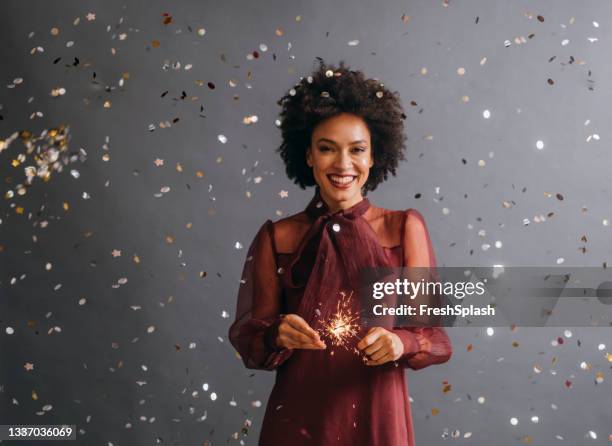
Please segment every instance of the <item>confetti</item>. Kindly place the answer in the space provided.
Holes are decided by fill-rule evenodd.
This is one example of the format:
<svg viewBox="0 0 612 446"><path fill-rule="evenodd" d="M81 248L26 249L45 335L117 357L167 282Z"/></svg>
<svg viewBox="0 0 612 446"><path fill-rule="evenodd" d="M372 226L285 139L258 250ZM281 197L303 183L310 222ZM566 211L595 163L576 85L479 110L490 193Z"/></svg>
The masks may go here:
<svg viewBox="0 0 612 446"><path fill-rule="evenodd" d="M28 131L15 132L5 140L0 140L0 153L6 150L18 139L22 142L26 149L25 153L20 153L13 164L14 167L30 163L24 167L25 178L24 184L14 185L19 195L25 195L28 186L32 185L35 178L40 178L46 182L51 178L53 173L59 173L64 170L64 166L77 161L86 161L86 153L82 148L77 152L69 152L68 144L70 137L69 126L61 126L55 129L43 130L39 136L34 136ZM13 198L13 190L8 190L6 198Z"/></svg>

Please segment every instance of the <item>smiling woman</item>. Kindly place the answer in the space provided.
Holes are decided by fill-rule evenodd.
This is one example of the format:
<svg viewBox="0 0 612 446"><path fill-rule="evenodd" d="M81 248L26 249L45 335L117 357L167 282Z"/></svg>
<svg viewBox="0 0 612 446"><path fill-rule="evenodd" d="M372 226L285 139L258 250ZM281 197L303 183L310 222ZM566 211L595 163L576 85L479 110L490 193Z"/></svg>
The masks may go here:
<svg viewBox="0 0 612 446"><path fill-rule="evenodd" d="M358 445L387 446L414 445L413 428L404 368L419 369L449 360L452 350L446 333L442 327L396 327L391 325L368 327L359 323L360 306L359 285L364 268L415 266L435 267L435 257L423 218L416 209L391 210L373 206L364 195L397 170L398 161L404 158L403 114L398 95L387 90L382 84L340 64L338 69L321 63L319 69L288 92L281 100L283 141L279 151L285 163L288 176L302 187L317 186L314 196L304 211L274 222L267 220L259 230L248 251L239 291L236 317L228 336L247 367L277 371L275 384L269 399L260 435L260 445Z"/></svg>

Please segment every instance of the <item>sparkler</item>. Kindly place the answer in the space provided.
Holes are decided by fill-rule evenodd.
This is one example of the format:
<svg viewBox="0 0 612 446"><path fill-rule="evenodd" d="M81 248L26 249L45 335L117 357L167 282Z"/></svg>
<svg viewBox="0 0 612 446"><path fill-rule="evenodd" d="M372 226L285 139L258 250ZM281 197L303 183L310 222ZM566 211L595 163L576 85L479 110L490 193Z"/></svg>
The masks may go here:
<svg viewBox="0 0 612 446"><path fill-rule="evenodd" d="M351 306L352 290L349 295L344 291L340 291L341 296L337 303L336 312L327 319L319 320L321 327L323 336L329 339L333 346L341 347L350 351L349 343L352 339L357 337L359 330L359 313L352 310Z"/></svg>

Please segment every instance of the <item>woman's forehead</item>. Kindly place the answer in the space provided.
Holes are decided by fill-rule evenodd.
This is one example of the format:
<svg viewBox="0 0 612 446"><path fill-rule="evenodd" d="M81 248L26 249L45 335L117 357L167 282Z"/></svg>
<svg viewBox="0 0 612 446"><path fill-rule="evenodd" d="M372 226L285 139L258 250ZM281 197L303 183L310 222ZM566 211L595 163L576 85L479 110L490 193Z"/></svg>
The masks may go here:
<svg viewBox="0 0 612 446"><path fill-rule="evenodd" d="M327 119L318 124L315 128L312 135L313 140L317 142L321 139L329 140L327 142L357 143L362 142L368 143L370 139L370 134L366 124L363 119L355 115L344 113Z"/></svg>

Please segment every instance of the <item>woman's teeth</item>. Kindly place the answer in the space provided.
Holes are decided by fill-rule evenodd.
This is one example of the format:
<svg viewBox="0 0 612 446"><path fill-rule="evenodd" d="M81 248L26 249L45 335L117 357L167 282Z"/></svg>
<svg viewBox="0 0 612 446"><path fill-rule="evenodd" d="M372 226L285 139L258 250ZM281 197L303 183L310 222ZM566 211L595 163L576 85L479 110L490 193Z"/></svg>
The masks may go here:
<svg viewBox="0 0 612 446"><path fill-rule="evenodd" d="M343 186L348 184L355 180L356 176L346 176L332 175L328 175L328 177L332 183Z"/></svg>

